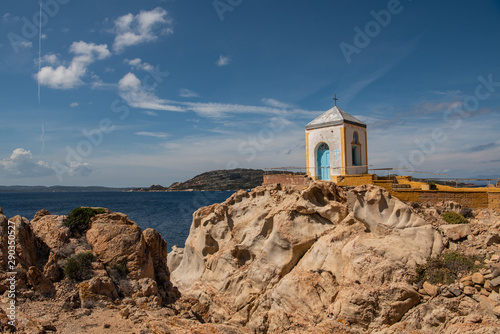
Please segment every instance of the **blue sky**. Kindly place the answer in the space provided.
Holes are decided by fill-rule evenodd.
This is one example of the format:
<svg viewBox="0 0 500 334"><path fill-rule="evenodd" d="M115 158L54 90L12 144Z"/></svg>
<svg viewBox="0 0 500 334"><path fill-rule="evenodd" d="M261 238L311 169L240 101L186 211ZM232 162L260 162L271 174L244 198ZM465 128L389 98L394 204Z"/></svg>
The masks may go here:
<svg viewBox="0 0 500 334"><path fill-rule="evenodd" d="M499 177L500 149L500 1L441 1L419 0L361 1L233 0L200 1L190 0L144 1L43 0L41 36L39 2L6 0L2 4L0 15L0 184L140 186L155 184L169 185L208 170L240 167L257 168L305 165L304 125L332 106L334 93L339 98L338 106L368 124L369 163L375 168L408 167L413 170L446 174L450 177Z"/></svg>

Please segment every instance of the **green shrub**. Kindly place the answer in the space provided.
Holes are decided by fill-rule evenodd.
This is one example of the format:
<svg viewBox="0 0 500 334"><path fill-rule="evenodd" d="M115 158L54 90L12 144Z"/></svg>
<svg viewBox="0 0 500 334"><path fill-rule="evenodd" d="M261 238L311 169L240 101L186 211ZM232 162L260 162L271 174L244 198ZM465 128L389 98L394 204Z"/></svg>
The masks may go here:
<svg viewBox="0 0 500 334"><path fill-rule="evenodd" d="M119 262L114 268L120 275L124 277L125 276L129 273L129 270L127 266L127 261L125 260L123 260Z"/></svg>
<svg viewBox="0 0 500 334"><path fill-rule="evenodd" d="M92 268L91 264L94 259L92 252L84 252L75 255L67 259L66 264L64 270L65 276L70 279L77 281L81 281L87 278L91 273Z"/></svg>
<svg viewBox="0 0 500 334"><path fill-rule="evenodd" d="M95 209L87 207L80 207L71 211L68 216L66 221L63 225L67 226L73 234L80 234L86 231L89 227L90 219L97 214L105 213L105 209Z"/></svg>
<svg viewBox="0 0 500 334"><path fill-rule="evenodd" d="M442 216L445 221L449 224L465 224L469 223L469 220L464 217L460 214L453 212L444 212Z"/></svg>
<svg viewBox="0 0 500 334"><path fill-rule="evenodd" d="M428 259L427 264L423 265L417 267L415 282L420 283L427 281L433 284L443 283L444 284L450 284L454 282L458 279L460 273L465 274L478 270L481 266L479 265L474 265L477 258L473 256L469 256L456 252L448 252L441 254L437 259Z"/></svg>
<svg viewBox="0 0 500 334"><path fill-rule="evenodd" d="M428 184L430 188L428 189L432 190L436 190L438 189L436 183L432 182L429 182Z"/></svg>

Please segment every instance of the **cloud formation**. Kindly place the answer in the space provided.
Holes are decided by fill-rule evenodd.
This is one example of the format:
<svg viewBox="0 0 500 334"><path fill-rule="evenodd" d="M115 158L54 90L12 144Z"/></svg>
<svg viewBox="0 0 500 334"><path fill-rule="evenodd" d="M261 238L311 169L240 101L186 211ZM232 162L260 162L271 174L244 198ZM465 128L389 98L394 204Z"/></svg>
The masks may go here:
<svg viewBox="0 0 500 334"><path fill-rule="evenodd" d="M220 55L219 59L217 60L216 65L220 67L225 66L229 64L231 59L228 56Z"/></svg>
<svg viewBox="0 0 500 334"><path fill-rule="evenodd" d="M127 47L153 41L157 39L160 34L173 34L173 21L169 16L167 11L162 8L158 7L150 11L141 11L137 16L130 13L120 17L114 21L114 30L116 34L113 45L113 50L117 52L121 52Z"/></svg>
<svg viewBox="0 0 500 334"><path fill-rule="evenodd" d="M134 68L139 69L146 71L152 71L154 70L154 66L146 62L143 62L140 58L137 58L133 59L124 59L124 62Z"/></svg>
<svg viewBox="0 0 500 334"><path fill-rule="evenodd" d="M13 152L9 158L5 158L0 161L0 173L8 177L33 177L48 176L54 174L54 172L47 162L40 160L35 160L32 155L30 151L22 148L16 148Z"/></svg>
<svg viewBox="0 0 500 334"><path fill-rule="evenodd" d="M196 97L200 96L196 93L188 89L184 88L183 88L179 90L179 96L182 97L187 98L192 97Z"/></svg>
<svg viewBox="0 0 500 334"><path fill-rule="evenodd" d="M155 95L153 89L144 87L141 82L134 74L129 72L118 82L119 95L131 106L135 108L144 109L181 112L193 111L202 116L210 118L223 118L227 117L231 114L264 114L278 116L282 116L286 109L287 116L294 115L317 116L318 112L314 111L309 111L293 108L289 105L273 99L262 99L267 106L260 106L220 103L206 102L187 102L162 99Z"/></svg>
<svg viewBox="0 0 500 334"><path fill-rule="evenodd" d="M82 79L85 74L86 74L88 66L97 60L101 60L109 57L111 54L106 44L97 45L93 43L88 43L81 41L77 42L74 42L70 47L69 51L75 55L69 66L59 65L58 67L48 66L42 67L35 77L41 85L44 85L56 89L69 89L74 88L83 84ZM49 56L48 60L54 60L54 58Z"/></svg>
<svg viewBox="0 0 500 334"><path fill-rule="evenodd" d="M139 131L141 132L136 132L134 133L135 135L152 137L157 138L165 138L169 136L169 134L168 133L160 132L153 132Z"/></svg>

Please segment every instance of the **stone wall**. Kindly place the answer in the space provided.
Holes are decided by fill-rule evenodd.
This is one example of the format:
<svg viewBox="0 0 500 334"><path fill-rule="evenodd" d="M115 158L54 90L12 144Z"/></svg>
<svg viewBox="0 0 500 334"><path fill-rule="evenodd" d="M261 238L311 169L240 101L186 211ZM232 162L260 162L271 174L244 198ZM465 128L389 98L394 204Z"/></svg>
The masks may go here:
<svg viewBox="0 0 500 334"><path fill-rule="evenodd" d="M332 178L333 183L334 182L339 186L358 186L368 184L373 184L374 176L374 174L361 174L357 175L351 175L337 176Z"/></svg>
<svg viewBox="0 0 500 334"><path fill-rule="evenodd" d="M308 176L304 175L282 174L272 174L268 175L263 175L263 185L270 184L277 184L294 186L298 188L307 188L312 181Z"/></svg>
<svg viewBox="0 0 500 334"><path fill-rule="evenodd" d="M498 192L489 192L488 195L489 208L496 209L494 210L500 211L500 191L496 191Z"/></svg>
<svg viewBox="0 0 500 334"><path fill-rule="evenodd" d="M400 190L395 190L391 191L391 194L404 201L413 202L423 202L438 203L444 201L453 201L458 203L465 207L476 208L490 208L500 210L500 194L499 192L473 191L462 190L452 191L428 191L411 189L407 190L402 189Z"/></svg>

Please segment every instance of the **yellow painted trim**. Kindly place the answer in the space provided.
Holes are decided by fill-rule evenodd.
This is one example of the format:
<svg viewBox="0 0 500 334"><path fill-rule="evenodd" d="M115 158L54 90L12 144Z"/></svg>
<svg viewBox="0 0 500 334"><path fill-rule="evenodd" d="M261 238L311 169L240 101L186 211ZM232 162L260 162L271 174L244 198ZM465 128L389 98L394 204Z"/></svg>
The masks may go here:
<svg viewBox="0 0 500 334"><path fill-rule="evenodd" d="M341 175L345 175L349 174L347 172L346 166L347 168L347 158L346 149L347 151L346 142L346 131L345 127L341 127L340 130L341 130L341 134L342 158L342 164Z"/></svg>
<svg viewBox="0 0 500 334"><path fill-rule="evenodd" d="M309 151L309 133L307 130L305 134L306 148L306 174L309 176L311 176L310 170Z"/></svg>
<svg viewBox="0 0 500 334"><path fill-rule="evenodd" d="M366 166L366 171L368 171L368 161L367 144L367 133L368 132L364 131L365 137L365 158L366 156L365 160L366 160L365 164L367 167Z"/></svg>

